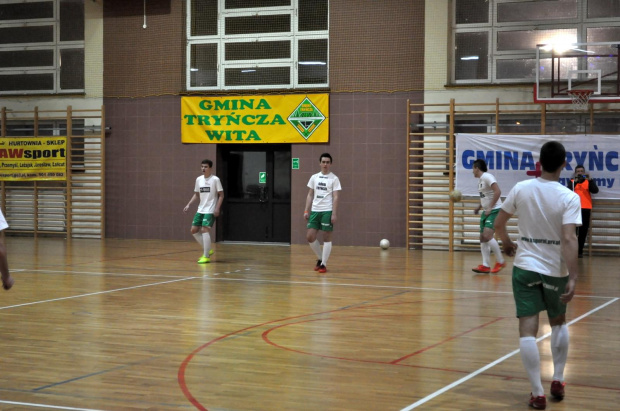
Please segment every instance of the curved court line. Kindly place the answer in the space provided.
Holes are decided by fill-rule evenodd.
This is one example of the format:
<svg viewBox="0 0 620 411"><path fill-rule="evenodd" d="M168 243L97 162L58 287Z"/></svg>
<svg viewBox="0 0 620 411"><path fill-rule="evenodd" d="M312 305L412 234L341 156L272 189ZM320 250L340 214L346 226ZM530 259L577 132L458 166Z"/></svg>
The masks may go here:
<svg viewBox="0 0 620 411"><path fill-rule="evenodd" d="M412 317L416 316L421 317L445 317L445 315L412 314L408 315L402 314L382 314L384 315L352 316L347 316L313 319L295 322L291 322L270 328L262 333L263 340L268 344L281 349L297 353L323 358L327 358L348 361L392 365L397 365L416 368L429 368L427 367L419 367L414 365L398 364L402 361L452 340L507 318L505 317L500 317L448 338L410 354L392 361L368 360L353 358L326 355L313 353L294 349L280 345L271 340L268 336L272 331L288 326L318 321L327 321L344 320L362 318L391 317L400 316ZM468 317L481 318L478 316L467 316L455 316L458 317ZM458 370L449 370L453 372Z"/></svg>
<svg viewBox="0 0 620 411"><path fill-rule="evenodd" d="M449 390L463 383L513 356L521 351L518 349L481 368L433 393L402 409L401 411L408 411L416 408L421 405L422 405ZM614 299L582 315L571 321L567 325L569 326L594 313L619 300L619 298L614 298ZM537 343L549 337L552 333L548 333L536 339Z"/></svg>
<svg viewBox="0 0 620 411"><path fill-rule="evenodd" d="M181 390L191 404L195 406L199 410L204 411L208 411L191 393L188 387L185 378L185 374L187 367L196 354L213 344L217 342L250 330L271 324L279 323L279 322L319 315L342 312L344 308L337 308L337 309L314 313L306 314L278 319L251 326L223 335L200 346L190 353L181 364L177 376L178 382ZM403 302L393 304L415 304L423 302L429 302L429 300L423 300L425 301ZM362 307L351 308L353 309L360 308L369 308L369 306ZM434 369L430 367L425 367L429 369ZM469 298L461 298L465 300ZM379 306L382 304L378 304L375 306ZM438 301L444 300L443 298Z"/></svg>

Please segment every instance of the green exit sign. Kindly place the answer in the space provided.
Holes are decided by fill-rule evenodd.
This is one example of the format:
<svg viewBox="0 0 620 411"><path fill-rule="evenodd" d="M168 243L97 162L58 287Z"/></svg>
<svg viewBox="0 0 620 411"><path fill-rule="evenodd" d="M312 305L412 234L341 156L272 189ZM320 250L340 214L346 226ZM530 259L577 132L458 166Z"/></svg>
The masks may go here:
<svg viewBox="0 0 620 411"><path fill-rule="evenodd" d="M298 170L299 168L299 158L292 158L292 169L294 170Z"/></svg>
<svg viewBox="0 0 620 411"><path fill-rule="evenodd" d="M259 172L259 184L266 184L267 180L267 173L265 172Z"/></svg>

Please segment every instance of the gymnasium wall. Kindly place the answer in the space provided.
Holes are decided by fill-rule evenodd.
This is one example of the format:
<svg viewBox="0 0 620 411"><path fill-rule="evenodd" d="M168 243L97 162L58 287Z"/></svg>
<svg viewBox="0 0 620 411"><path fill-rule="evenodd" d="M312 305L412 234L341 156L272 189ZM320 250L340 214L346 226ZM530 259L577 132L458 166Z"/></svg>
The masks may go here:
<svg viewBox="0 0 620 411"><path fill-rule="evenodd" d="M423 85L424 27L424 1L391 0L384 2L369 0L332 0L330 7L330 143L325 145L292 145L292 157L300 158L301 168L292 173L291 243L305 243L303 212L309 176L319 171L318 156L327 150L334 158L333 170L343 183L339 225L333 241L339 245L376 246L381 238L389 238L394 246L405 247L407 144L407 99L421 102ZM112 128L106 139L106 236L121 238L191 240L189 229L191 216L182 214L182 210L192 194L194 180L200 173L200 161L204 158L216 159L216 145L182 145L180 134L180 100L184 85L184 0L152 0L147 3L154 11L147 10L147 29L143 28L142 8L131 2L107 0L104 4L104 102L106 109L106 125Z"/></svg>

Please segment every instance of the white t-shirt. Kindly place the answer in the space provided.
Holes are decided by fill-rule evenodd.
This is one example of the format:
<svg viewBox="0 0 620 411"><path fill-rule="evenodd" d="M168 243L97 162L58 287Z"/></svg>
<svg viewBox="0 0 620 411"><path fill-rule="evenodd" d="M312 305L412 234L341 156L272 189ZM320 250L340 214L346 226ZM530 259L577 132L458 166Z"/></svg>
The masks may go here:
<svg viewBox="0 0 620 411"><path fill-rule="evenodd" d="M0 209L0 231L5 229L9 227L9 226Z"/></svg>
<svg viewBox="0 0 620 411"><path fill-rule="evenodd" d="M316 212L321 212L332 211L333 205L333 192L341 190L340 182L337 176L330 172L329 174L325 175L320 172L311 176L307 186L315 191L311 211Z"/></svg>
<svg viewBox="0 0 620 411"><path fill-rule="evenodd" d="M493 175L487 172L484 172L479 179L478 188L480 195L480 199L481 205L483 210L486 210L491 204L492 199L493 201L494 192L491 185L498 182ZM502 203L501 199L498 199L496 203L493 205L492 209L496 209L501 207Z"/></svg>
<svg viewBox="0 0 620 411"><path fill-rule="evenodd" d="M558 182L537 178L517 183L510 192L501 209L510 214L518 214L519 241L514 265L522 269L527 270L554 277L564 277L569 275L561 253L562 226L568 224L581 225L581 209L579 196Z"/></svg>
<svg viewBox="0 0 620 411"><path fill-rule="evenodd" d="M203 214L213 214L218 200L218 192L223 191L220 179L216 175L212 175L207 178L203 176L199 176L196 180L194 191L200 194L200 201L197 212Z"/></svg>

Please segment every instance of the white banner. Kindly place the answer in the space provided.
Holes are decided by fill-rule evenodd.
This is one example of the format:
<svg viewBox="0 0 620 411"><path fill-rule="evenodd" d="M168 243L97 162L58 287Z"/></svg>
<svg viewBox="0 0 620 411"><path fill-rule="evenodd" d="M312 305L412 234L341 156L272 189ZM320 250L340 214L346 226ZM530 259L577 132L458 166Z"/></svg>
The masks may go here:
<svg viewBox="0 0 620 411"><path fill-rule="evenodd" d="M539 177L542 170L539 161L540 148L545 142L553 140L561 142L567 150L567 167L561 172L560 183L566 186L574 174L574 168L579 164L584 166L588 175L595 180L600 191L592 197L599 199L620 199L620 179L619 164L620 136L614 135L503 135L481 134L456 134L456 187L463 195L478 196L478 180L473 176L472 169L473 162L477 159L484 159L488 167L488 171L496 177L504 198L516 183L522 180Z"/></svg>

